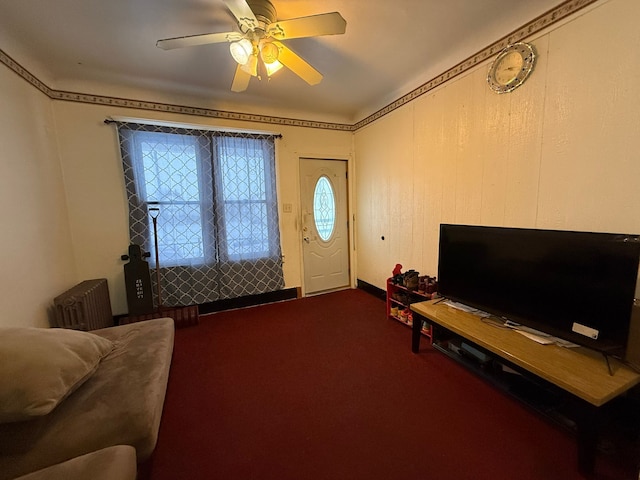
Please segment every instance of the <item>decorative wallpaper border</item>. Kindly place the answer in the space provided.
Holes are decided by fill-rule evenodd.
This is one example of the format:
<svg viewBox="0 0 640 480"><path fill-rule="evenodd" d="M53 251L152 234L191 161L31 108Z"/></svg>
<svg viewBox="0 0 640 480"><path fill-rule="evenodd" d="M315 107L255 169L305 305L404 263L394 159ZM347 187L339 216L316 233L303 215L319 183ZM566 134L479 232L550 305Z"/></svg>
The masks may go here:
<svg viewBox="0 0 640 480"><path fill-rule="evenodd" d="M355 131L371 123L387 114L472 68L496 54L509 45L522 40L542 30L587 6L600 0L569 0L528 23L484 49L424 84L420 86L369 116L353 125L353 130Z"/></svg>
<svg viewBox="0 0 640 480"><path fill-rule="evenodd" d="M443 73L425 83L360 121L352 125L346 124L314 121L226 111L113 97L54 90L49 87L0 49L0 62L9 68L26 81L53 100L67 101L100 105L111 105L121 107L182 114L204 117L246 121L270 124L353 132L383 117L389 113L467 71L496 54L508 45L522 40L575 13L585 7L600 0L569 0L535 19Z"/></svg>
<svg viewBox="0 0 640 480"><path fill-rule="evenodd" d="M9 56L2 50L0 48L0 62L16 73L19 76L36 88L46 95L51 98L53 91L41 81Z"/></svg>
<svg viewBox="0 0 640 480"><path fill-rule="evenodd" d="M103 105L109 105L121 107L191 115L202 117L247 121L270 124L347 131L353 131L353 125L296 119L227 111L170 104L113 97L53 90L50 95L51 99L66 101Z"/></svg>

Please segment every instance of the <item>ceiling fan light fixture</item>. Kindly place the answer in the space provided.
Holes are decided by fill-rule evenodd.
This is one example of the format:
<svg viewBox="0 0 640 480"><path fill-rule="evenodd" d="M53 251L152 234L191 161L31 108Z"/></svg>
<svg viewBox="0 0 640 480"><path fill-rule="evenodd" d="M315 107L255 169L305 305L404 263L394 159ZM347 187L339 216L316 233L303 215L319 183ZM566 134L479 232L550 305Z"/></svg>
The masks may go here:
<svg viewBox="0 0 640 480"><path fill-rule="evenodd" d="M245 38L238 41L231 43L229 47L231 55L238 64L242 65L246 65L249 61L252 56L253 50L253 44L247 39Z"/></svg>
<svg viewBox="0 0 640 480"><path fill-rule="evenodd" d="M258 60L257 55L250 55L247 61L244 65L241 66L241 69L247 73L253 76L257 76L258 62Z"/></svg>
<svg viewBox="0 0 640 480"><path fill-rule="evenodd" d="M322 74L306 61L281 42L289 39L306 38L319 36L344 34L346 30L346 20L337 12L323 13L315 15L278 20L275 8L270 0L222 0L237 22L237 28L233 31L184 36L157 40L156 46L165 50L207 44L228 43L231 56L237 64L231 89L235 92L246 91L251 76L261 79L265 76L269 78L284 66L310 85L316 85L323 79Z"/></svg>
<svg viewBox="0 0 640 480"><path fill-rule="evenodd" d="M265 67L267 74L268 77L270 77L278 71L283 68L283 64L276 60L271 63L265 63Z"/></svg>
<svg viewBox="0 0 640 480"><path fill-rule="evenodd" d="M274 43L270 42L265 42L261 48L261 57L266 66L273 63L278 61L279 51L278 47Z"/></svg>

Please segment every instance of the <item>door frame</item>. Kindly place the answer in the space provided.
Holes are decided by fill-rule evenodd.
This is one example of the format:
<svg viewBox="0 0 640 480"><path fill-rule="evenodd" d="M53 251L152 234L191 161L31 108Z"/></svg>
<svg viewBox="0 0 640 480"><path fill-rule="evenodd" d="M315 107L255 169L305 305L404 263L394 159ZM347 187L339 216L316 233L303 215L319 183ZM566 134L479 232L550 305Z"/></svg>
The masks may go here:
<svg viewBox="0 0 640 480"><path fill-rule="evenodd" d="M301 293L302 298L307 296L305 282L305 268L303 254L302 223L302 199L300 181L301 162L305 161L305 159L315 160L338 161L346 161L347 182L346 183L346 204L348 225L347 229L348 247L349 283L349 288L355 288L356 283L355 234L355 213L352 207L354 204L353 197L354 175L353 160L351 156L337 155L332 155L310 154L297 152L296 155L298 159L297 166L297 205L296 232L298 236L300 273ZM318 294L327 293L328 292L322 292Z"/></svg>

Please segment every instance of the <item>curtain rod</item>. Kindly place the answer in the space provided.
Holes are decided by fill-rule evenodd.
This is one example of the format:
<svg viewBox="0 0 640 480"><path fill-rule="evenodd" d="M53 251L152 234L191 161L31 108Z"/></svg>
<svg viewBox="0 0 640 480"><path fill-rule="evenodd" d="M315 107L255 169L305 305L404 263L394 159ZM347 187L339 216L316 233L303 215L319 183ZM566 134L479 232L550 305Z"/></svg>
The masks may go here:
<svg viewBox="0 0 640 480"><path fill-rule="evenodd" d="M183 124L175 122L165 122L161 121L155 122L147 120L127 118L117 119L107 117L104 121L105 124L126 123L135 123L149 125L156 125L179 128L185 129L204 130L215 132L228 133L244 133L260 135L268 135L277 138L281 138L283 137L281 133L277 133L261 131L256 131L236 129L227 130L219 128L215 128L202 125L203 126L192 124Z"/></svg>

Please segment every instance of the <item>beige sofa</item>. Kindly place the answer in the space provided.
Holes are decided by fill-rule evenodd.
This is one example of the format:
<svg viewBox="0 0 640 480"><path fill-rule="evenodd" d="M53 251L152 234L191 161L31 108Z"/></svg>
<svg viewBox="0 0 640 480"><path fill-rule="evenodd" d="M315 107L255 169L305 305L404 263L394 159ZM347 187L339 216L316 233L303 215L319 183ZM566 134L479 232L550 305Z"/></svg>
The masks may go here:
<svg viewBox="0 0 640 480"><path fill-rule="evenodd" d="M55 329L0 329L0 362L6 361L5 365L16 365L13 372L0 366L0 480L9 480L93 452L116 445L134 446L138 463L148 459L156 444L173 349L175 327L171 318L162 318L89 332ZM31 352L36 359L27 359L25 367L19 364L22 352ZM1 385L3 381L22 382L15 386ZM59 358L64 358L60 365L49 365ZM48 338L40 345L38 340L46 334ZM60 355L56 353L59 344L63 344ZM69 369L76 375L67 379ZM42 398L41 393L56 392ZM39 387L29 391L33 383Z"/></svg>
<svg viewBox="0 0 640 480"><path fill-rule="evenodd" d="M137 474L136 455L135 448L131 446L118 445L92 452L20 477L14 480L136 480Z"/></svg>

